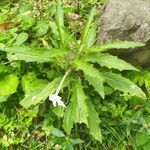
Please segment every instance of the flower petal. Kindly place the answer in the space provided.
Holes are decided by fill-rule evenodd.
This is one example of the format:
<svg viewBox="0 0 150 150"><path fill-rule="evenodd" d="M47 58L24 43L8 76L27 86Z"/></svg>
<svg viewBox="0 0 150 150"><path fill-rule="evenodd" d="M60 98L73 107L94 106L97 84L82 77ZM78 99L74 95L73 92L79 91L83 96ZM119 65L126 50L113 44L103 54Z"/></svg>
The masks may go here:
<svg viewBox="0 0 150 150"><path fill-rule="evenodd" d="M53 94L49 96L49 100L52 101L54 107L56 107L56 105L60 106L65 108L66 107L64 103L61 99L61 97L56 94Z"/></svg>

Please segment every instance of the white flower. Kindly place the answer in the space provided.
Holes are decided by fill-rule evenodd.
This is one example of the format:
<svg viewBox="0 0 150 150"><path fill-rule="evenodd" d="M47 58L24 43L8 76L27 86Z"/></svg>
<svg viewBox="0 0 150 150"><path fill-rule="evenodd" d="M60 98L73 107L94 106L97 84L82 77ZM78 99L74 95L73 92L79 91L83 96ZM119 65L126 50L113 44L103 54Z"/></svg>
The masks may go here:
<svg viewBox="0 0 150 150"><path fill-rule="evenodd" d="M61 99L61 97L56 94L53 94L49 96L49 100L52 101L53 104L55 108L56 106L57 105L65 108L66 107L64 103Z"/></svg>
<svg viewBox="0 0 150 150"><path fill-rule="evenodd" d="M55 93L50 95L49 98L50 102L51 100L55 108L56 106L56 105L66 108L66 107L63 101L62 101L60 96L58 96L58 95L60 91L64 81L68 74L69 74L70 70L70 68L65 74L62 79L60 83L57 88Z"/></svg>

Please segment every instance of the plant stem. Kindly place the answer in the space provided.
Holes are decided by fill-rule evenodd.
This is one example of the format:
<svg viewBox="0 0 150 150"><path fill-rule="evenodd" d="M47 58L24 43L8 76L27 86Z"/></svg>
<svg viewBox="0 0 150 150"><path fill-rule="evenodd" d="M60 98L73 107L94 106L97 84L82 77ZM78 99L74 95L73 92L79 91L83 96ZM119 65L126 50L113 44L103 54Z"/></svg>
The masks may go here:
<svg viewBox="0 0 150 150"><path fill-rule="evenodd" d="M68 70L67 70L60 83L55 93L57 95L58 95L60 91L62 86L65 79L69 73L71 69L70 69Z"/></svg>

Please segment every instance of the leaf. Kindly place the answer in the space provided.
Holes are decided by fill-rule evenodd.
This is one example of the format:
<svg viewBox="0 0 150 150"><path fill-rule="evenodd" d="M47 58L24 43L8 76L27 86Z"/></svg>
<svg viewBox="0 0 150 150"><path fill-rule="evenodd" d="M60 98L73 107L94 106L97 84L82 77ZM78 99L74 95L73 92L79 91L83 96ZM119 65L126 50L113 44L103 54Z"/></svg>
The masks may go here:
<svg viewBox="0 0 150 150"><path fill-rule="evenodd" d="M141 146L147 143L150 139L149 135L146 133L138 132L136 135L136 141L137 147Z"/></svg>
<svg viewBox="0 0 150 150"><path fill-rule="evenodd" d="M55 114L56 115L61 118L64 116L64 108L57 106L55 107L53 107L52 110Z"/></svg>
<svg viewBox="0 0 150 150"><path fill-rule="evenodd" d="M120 70L120 71L125 70L133 70L138 71L138 69L137 69L128 63L123 60L122 60L115 56L109 54L95 53L90 54L92 53L89 54L83 58L85 59L83 60L89 61L95 63L97 62L99 65L108 67L110 69L112 68Z"/></svg>
<svg viewBox="0 0 150 150"><path fill-rule="evenodd" d="M80 144L84 143L84 141L80 139L70 139L71 143L74 145Z"/></svg>
<svg viewBox="0 0 150 150"><path fill-rule="evenodd" d="M113 42L106 43L102 45L98 46L95 46L89 49L87 49L87 51L96 52L101 52L111 49L126 49L140 47L145 46L145 44L141 42L127 41L111 41Z"/></svg>
<svg viewBox="0 0 150 150"><path fill-rule="evenodd" d="M150 97L150 79L145 79L145 86Z"/></svg>
<svg viewBox="0 0 150 150"><path fill-rule="evenodd" d="M37 24L34 29L36 31L36 35L37 37L41 37L45 35L48 31L49 27L49 22L48 22L41 20L37 22Z"/></svg>
<svg viewBox="0 0 150 150"><path fill-rule="evenodd" d="M18 21L20 22L20 25L19 26L22 30L27 31L28 30L29 32L34 25L35 27L35 20L31 11L30 9L29 11L27 11L23 13L19 14L16 16Z"/></svg>
<svg viewBox="0 0 150 150"><path fill-rule="evenodd" d="M90 12L89 16L88 17L88 21L87 19L86 25L84 30L82 39L83 41L83 43L88 34L89 30L91 27L94 17L94 16L96 12L96 8L94 7L93 7Z"/></svg>
<svg viewBox="0 0 150 150"><path fill-rule="evenodd" d="M111 86L114 90L119 90L125 93L128 93L132 95L133 96L137 95L135 96L145 99L146 97L146 96L142 90L135 84L129 80L125 78L120 75L110 72L102 72L103 75L107 84Z"/></svg>
<svg viewBox="0 0 150 150"><path fill-rule="evenodd" d="M37 79L32 83L28 85L29 88L27 93L26 89L25 91L26 91L24 99L19 103L25 108L27 108L31 106L31 105L35 105L46 99L49 95L54 93L61 79L59 78L57 78L55 79L51 82L49 83L45 83L45 81L40 81L42 80Z"/></svg>
<svg viewBox="0 0 150 150"><path fill-rule="evenodd" d="M67 107L65 111L63 122L63 127L67 134L70 134L72 127L73 129L74 117L75 113L74 108L75 110L75 104L74 103L70 103Z"/></svg>
<svg viewBox="0 0 150 150"><path fill-rule="evenodd" d="M98 116L98 114L94 108L94 106L91 102L87 100L88 112L89 113L88 120L88 126L90 130L90 134L97 140L100 142L102 142L102 138L101 129L99 125L100 124L100 120Z"/></svg>
<svg viewBox="0 0 150 150"><path fill-rule="evenodd" d="M65 137L64 133L60 130L57 128L52 128L51 132L54 136L59 137Z"/></svg>
<svg viewBox="0 0 150 150"><path fill-rule="evenodd" d="M143 150L149 150L150 148L150 140L144 145L142 145Z"/></svg>
<svg viewBox="0 0 150 150"><path fill-rule="evenodd" d="M63 27L64 29L64 21L63 10L61 4L61 0L58 0L58 3L56 13L56 21L58 28L59 33L61 40L61 41L64 45L64 37L65 39L64 34L65 36L64 32Z"/></svg>
<svg viewBox="0 0 150 150"><path fill-rule="evenodd" d="M75 41L75 38L73 34L66 29L62 30L65 32L63 32L64 42L64 46L66 46L72 42Z"/></svg>
<svg viewBox="0 0 150 150"><path fill-rule="evenodd" d="M141 75L143 79L145 83L145 86L149 96L150 96L150 71L148 69L145 74L143 75L145 76ZM140 80L137 80L140 82L142 79L140 77Z"/></svg>
<svg viewBox="0 0 150 150"><path fill-rule="evenodd" d="M39 88L40 87L44 85L47 85L48 83L48 81L47 80L39 79L37 78L35 73L33 72L29 72L23 76L22 79L22 83L21 81L22 88L26 95L27 94L32 94L33 92L38 90Z"/></svg>
<svg viewBox="0 0 150 150"><path fill-rule="evenodd" d="M75 63L77 68L77 70L82 70L84 73L85 78L95 89L101 96L103 99L105 95L104 93L104 89L103 82L104 84L104 79L102 75L98 70L88 63L85 62L80 60L81 61L77 60Z"/></svg>
<svg viewBox="0 0 150 150"><path fill-rule="evenodd" d="M96 25L95 21L92 25L92 27L90 28L86 38L85 37L84 44L84 48L89 48L95 43L96 39Z"/></svg>
<svg viewBox="0 0 150 150"><path fill-rule="evenodd" d="M5 96L0 95L0 103L5 102L7 100L8 96L3 95Z"/></svg>
<svg viewBox="0 0 150 150"><path fill-rule="evenodd" d="M61 0L58 0L57 8L56 13L56 21L54 22L50 22L50 26L51 30L54 35L54 38L51 38L51 40L53 44L53 45L57 46L58 45L56 41L58 40L59 42L60 40L59 47L67 47L69 43L73 41L74 39L75 41L74 35L67 30L67 28L65 28L64 23L64 12L63 12Z"/></svg>
<svg viewBox="0 0 150 150"><path fill-rule="evenodd" d="M59 34L58 32L58 28L55 22L50 21L49 24L51 31L57 38Z"/></svg>
<svg viewBox="0 0 150 150"><path fill-rule="evenodd" d="M18 34L15 44L16 45L20 46L21 45L28 39L28 34L25 32L21 32L23 33Z"/></svg>
<svg viewBox="0 0 150 150"><path fill-rule="evenodd" d="M85 99L86 101L86 97L85 95L81 84L80 81L77 80L75 83L74 91L72 96L71 101L69 105L66 109L63 122L63 127L65 131L69 134L70 134L70 132L73 126L73 123L83 123L88 124L87 118L88 116L88 112L86 103Z"/></svg>
<svg viewBox="0 0 150 150"><path fill-rule="evenodd" d="M19 13L23 13L28 11L31 10L32 10L32 5L30 4L25 4L21 6L19 10Z"/></svg>
<svg viewBox="0 0 150 150"><path fill-rule="evenodd" d="M16 75L12 74L8 75L4 77L1 77L0 82L0 95L5 96L7 96L16 92L18 85L18 77Z"/></svg>
<svg viewBox="0 0 150 150"><path fill-rule="evenodd" d="M64 25L64 21L63 10L61 4L62 6L61 1L62 0L58 0L58 3L56 13L56 21L59 27L63 27Z"/></svg>
<svg viewBox="0 0 150 150"><path fill-rule="evenodd" d="M62 150L74 150L73 144L68 140L67 140L61 145L63 145Z"/></svg>
<svg viewBox="0 0 150 150"><path fill-rule="evenodd" d="M37 62L41 63L43 62L47 62L51 61L51 58L54 57L65 54L66 52L66 50L60 49L62 50L58 49L48 49L46 50L43 48L44 49L40 48L36 48L38 49L34 48L35 49L26 46L14 46L12 47L7 47L0 49L2 51L4 51L12 54L12 59L15 60L22 60L28 62Z"/></svg>
<svg viewBox="0 0 150 150"><path fill-rule="evenodd" d="M71 101L71 102L75 104L75 111L74 122L77 123L77 122L79 123L83 123L87 124L87 119L88 113L86 103L86 97L84 93L83 88L80 82L81 81L76 81L75 86L75 90L72 96Z"/></svg>

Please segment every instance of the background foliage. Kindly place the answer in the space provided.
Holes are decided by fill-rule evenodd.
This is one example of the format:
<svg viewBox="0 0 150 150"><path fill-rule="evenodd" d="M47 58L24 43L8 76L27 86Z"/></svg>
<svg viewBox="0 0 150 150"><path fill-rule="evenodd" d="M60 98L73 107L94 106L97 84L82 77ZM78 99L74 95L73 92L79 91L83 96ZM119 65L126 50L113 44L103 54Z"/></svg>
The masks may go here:
<svg viewBox="0 0 150 150"><path fill-rule="evenodd" d="M96 24L95 20L98 13L97 9L101 6L105 5L106 1L87 0L81 1L48 1L44 0L32 1L19 1L2 1L0 7L0 55L1 59L0 68L0 144L2 149L30 149L34 150L41 149L60 149L69 150L73 149L116 150L124 150L128 149L147 150L150 148L150 132L149 128L150 122L150 113L149 109L150 103L149 99L150 93L150 73L148 68L135 67L122 60L117 57L107 53L108 49L124 49L144 46L144 44L139 42L125 41L116 41L100 45L96 45ZM64 82L61 89L60 94L67 107L63 108L58 106L54 107L51 101L47 98L55 92L63 76L69 69L69 73Z"/></svg>

